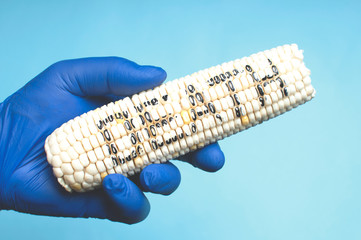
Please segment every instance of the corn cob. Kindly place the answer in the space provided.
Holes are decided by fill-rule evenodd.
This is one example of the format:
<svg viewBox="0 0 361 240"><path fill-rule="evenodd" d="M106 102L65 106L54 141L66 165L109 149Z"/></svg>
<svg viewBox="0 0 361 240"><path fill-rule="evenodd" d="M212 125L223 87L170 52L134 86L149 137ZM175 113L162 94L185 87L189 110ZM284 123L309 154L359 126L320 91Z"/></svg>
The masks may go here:
<svg viewBox="0 0 361 240"><path fill-rule="evenodd" d="M151 90L142 92L86 113L64 124L53 132L46 140L45 145L48 160L59 183L68 191L84 192L98 188L106 175L116 173L130 176L140 171L146 166L153 163L162 163L253 126L281 114L314 98L315 91L311 84L310 72L303 63L303 51L298 49L296 44L282 46L206 69L180 79L168 82Z"/></svg>

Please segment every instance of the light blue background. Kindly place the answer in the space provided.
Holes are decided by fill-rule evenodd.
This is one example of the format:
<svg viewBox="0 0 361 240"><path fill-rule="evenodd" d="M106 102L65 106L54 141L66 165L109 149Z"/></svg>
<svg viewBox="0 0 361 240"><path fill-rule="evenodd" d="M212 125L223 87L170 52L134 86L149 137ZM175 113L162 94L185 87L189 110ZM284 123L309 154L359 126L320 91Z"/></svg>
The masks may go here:
<svg viewBox="0 0 361 240"><path fill-rule="evenodd" d="M0 100L2 101L48 66L58 60L91 56L122 56L143 64L151 64L163 67L168 73L168 79L174 79L204 68L287 43L297 43L305 52L305 62L312 72L313 85L318 91L314 100L289 113L220 142L225 153L227 162L222 170L214 174L202 172L184 163L176 162L182 173L182 184L174 194L168 197L147 194L152 204L152 212L146 220L138 224L130 226L105 220L60 218L36 216L9 211L0 211L0 239L130 239L294 239L361 239L361 166L359 150L361 146L360 80L361 28L361 5L359 1L184 1L178 3L149 1L44 1L8 1L0 0Z"/></svg>

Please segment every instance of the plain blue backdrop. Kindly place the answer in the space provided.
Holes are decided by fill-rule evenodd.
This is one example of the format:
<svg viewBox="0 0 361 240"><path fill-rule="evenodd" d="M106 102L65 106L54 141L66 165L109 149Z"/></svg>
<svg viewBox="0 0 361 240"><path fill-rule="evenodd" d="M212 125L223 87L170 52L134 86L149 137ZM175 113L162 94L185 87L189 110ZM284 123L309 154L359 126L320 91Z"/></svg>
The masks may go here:
<svg viewBox="0 0 361 240"><path fill-rule="evenodd" d="M0 211L0 239L127 239L278 239L318 239L361 239L361 158L359 152L361 145L360 79L361 31L361 1L176 1L88 1L0 1L0 102L52 63L64 59L94 56L122 56L143 64L161 65L167 72L169 80L221 63L287 43L297 43L304 51L306 66L311 69L313 82L318 94L314 100L282 116L220 142L226 157L226 163L223 169L217 173L206 173L180 162L176 162L182 173L182 184L173 195L167 197L147 194L153 206L149 217L141 223L130 226L105 220L60 218L28 215L11 211Z"/></svg>

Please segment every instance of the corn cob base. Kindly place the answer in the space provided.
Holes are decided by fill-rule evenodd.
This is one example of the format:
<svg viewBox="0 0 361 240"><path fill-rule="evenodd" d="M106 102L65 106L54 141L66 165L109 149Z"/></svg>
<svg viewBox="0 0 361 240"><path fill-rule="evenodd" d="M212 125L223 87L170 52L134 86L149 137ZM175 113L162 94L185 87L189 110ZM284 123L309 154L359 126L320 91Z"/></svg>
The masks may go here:
<svg viewBox="0 0 361 240"><path fill-rule="evenodd" d="M312 99L316 93L311 84L310 72L303 63L303 51L298 49L297 45L293 44L279 47L219 65L164 84L155 88L112 103L84 114L64 124L56 130L46 139L45 146L48 161L52 166L59 183L68 191L84 192L98 188L106 175L116 173L131 176L149 164L165 162L260 123L292 109Z"/></svg>

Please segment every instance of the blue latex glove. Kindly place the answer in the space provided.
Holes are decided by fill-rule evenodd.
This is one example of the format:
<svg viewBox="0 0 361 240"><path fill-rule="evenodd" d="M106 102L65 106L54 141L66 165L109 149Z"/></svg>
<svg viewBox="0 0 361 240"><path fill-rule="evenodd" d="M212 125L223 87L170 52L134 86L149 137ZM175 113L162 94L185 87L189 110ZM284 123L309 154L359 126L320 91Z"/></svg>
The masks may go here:
<svg viewBox="0 0 361 240"><path fill-rule="evenodd" d="M5 100L0 106L0 209L11 209L22 212L42 215L80 217L93 217L128 223L135 223L141 221L148 215L150 208L149 203L143 192L148 191L155 193L167 195L173 192L180 183L180 172L172 163L160 164L155 164L148 166L131 180L119 174L108 175L103 182L103 189L86 193L68 193L58 184L46 159L44 148L44 142L47 136L63 123L83 113L121 97L154 87L162 83L166 77L165 71L161 68L150 66L141 66L126 59L114 57L106 58L91 58L61 61L51 66L32 80L22 88ZM189 154L181 159L207 171L216 171L224 165L224 156L217 144L213 144L205 148Z"/></svg>

